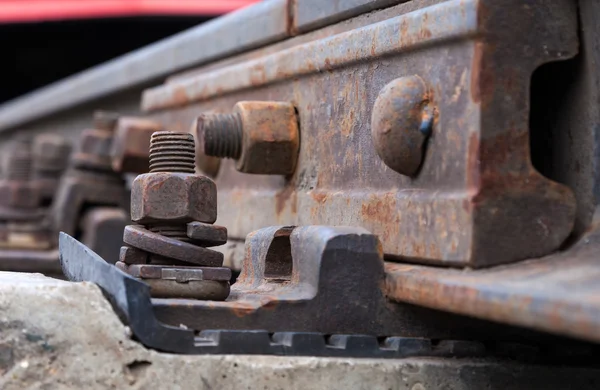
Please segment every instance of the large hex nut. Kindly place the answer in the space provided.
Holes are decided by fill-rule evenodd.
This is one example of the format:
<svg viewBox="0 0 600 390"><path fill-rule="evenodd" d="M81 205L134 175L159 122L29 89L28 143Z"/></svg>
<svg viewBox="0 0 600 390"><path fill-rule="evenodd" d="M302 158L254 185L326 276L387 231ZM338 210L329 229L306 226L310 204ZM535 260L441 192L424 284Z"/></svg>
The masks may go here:
<svg viewBox="0 0 600 390"><path fill-rule="evenodd" d="M6 180L2 180L0 183L0 205L2 206L14 208L29 209L37 208L40 203L40 190L34 182L29 182Z"/></svg>
<svg viewBox="0 0 600 390"><path fill-rule="evenodd" d="M73 161L77 167L88 167L112 170L110 154L113 138L113 133L104 130L88 129L82 132L77 150L73 157Z"/></svg>
<svg viewBox="0 0 600 390"><path fill-rule="evenodd" d="M152 133L162 130L162 125L154 121L140 118L128 117L122 117L117 121L115 136L111 151L112 159L112 167L116 172L137 173L145 173L149 171L149 155L150 141Z"/></svg>
<svg viewBox="0 0 600 390"><path fill-rule="evenodd" d="M240 172L258 174L264 174L285 175L293 173L296 165L299 148L299 137L298 122L295 109L291 104L283 102L266 102L255 101L251 102L237 102L233 111L240 115L243 130L241 155L236 162L236 167Z"/></svg>
<svg viewBox="0 0 600 390"><path fill-rule="evenodd" d="M185 223L196 221L214 223L217 217L217 196L216 185L208 177L185 173L155 172L137 176L132 185L131 196L131 215L132 221L145 225L168 222L179 223Z"/></svg>
<svg viewBox="0 0 600 390"><path fill-rule="evenodd" d="M69 160L72 147L70 142L66 138L56 134L41 134L35 138L33 145L33 156L34 168L36 172L59 172L65 169Z"/></svg>

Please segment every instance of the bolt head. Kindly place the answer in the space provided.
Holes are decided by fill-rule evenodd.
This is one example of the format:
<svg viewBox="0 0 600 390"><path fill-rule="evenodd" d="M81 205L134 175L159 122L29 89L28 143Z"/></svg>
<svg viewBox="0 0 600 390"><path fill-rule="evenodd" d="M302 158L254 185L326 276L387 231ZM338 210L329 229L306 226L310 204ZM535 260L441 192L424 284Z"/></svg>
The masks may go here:
<svg viewBox="0 0 600 390"><path fill-rule="evenodd" d="M296 165L299 149L299 133L297 116L293 105L283 102L238 102L233 110L240 114L243 129L242 154L235 164L238 170L245 173L281 175L287 175L293 173Z"/></svg>
<svg viewBox="0 0 600 390"><path fill-rule="evenodd" d="M0 206L24 209L33 209L39 207L40 201L40 192L38 187L34 182L3 180L0 183Z"/></svg>
<svg viewBox="0 0 600 390"><path fill-rule="evenodd" d="M159 223L186 223L195 221L215 223L217 215L217 192L215 183L207 177L193 174L165 172L156 172L137 176L132 185L131 196L131 215L132 221L145 225Z"/></svg>
<svg viewBox="0 0 600 390"><path fill-rule="evenodd" d="M394 80L385 86L381 91L375 102L372 113L371 126L373 144L378 154L387 166L404 175L413 176L417 173L422 163L424 152L423 146L429 133L423 130L424 121L432 118L427 117L432 114L430 93L424 81L418 76L409 76Z"/></svg>

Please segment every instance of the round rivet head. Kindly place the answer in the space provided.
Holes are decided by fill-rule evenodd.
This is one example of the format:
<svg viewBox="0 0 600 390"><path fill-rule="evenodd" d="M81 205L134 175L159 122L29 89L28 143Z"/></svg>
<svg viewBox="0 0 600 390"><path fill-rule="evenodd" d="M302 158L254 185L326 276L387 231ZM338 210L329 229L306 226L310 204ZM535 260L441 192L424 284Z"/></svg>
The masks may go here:
<svg viewBox="0 0 600 390"><path fill-rule="evenodd" d="M413 176L417 174L422 163L425 143L431 132L434 115L434 109L430 99L430 91L423 79L416 75L399 78L386 85L380 92L375 102L372 113L371 127L373 143L378 154L387 166L397 172L407 176Z"/></svg>

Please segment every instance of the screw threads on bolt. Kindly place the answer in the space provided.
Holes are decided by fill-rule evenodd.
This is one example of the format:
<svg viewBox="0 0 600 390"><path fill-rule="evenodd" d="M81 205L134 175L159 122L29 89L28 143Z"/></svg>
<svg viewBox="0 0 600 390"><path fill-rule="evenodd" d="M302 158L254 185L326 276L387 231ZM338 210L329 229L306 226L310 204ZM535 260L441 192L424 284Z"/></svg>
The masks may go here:
<svg viewBox="0 0 600 390"><path fill-rule="evenodd" d="M150 172L195 173L195 145L193 136L188 133L180 133L174 132L163 131L153 133L151 137L150 150Z"/></svg>
<svg viewBox="0 0 600 390"><path fill-rule="evenodd" d="M7 180L27 181L31 178L33 160L31 152L31 144L26 141L21 141L16 143L13 150L9 155L6 161L6 168L5 175Z"/></svg>
<svg viewBox="0 0 600 390"><path fill-rule="evenodd" d="M240 157L242 146L242 136L243 132L240 114L235 113L233 114L226 114L204 115L198 118L198 129L200 134L204 134L204 153L209 156L222 157L237 159Z"/></svg>

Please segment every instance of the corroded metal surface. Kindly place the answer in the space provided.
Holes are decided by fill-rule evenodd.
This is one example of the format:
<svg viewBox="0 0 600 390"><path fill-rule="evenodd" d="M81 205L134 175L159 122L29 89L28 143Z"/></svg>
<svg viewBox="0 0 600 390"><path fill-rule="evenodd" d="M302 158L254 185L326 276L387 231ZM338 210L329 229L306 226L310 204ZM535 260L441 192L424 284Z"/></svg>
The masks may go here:
<svg viewBox="0 0 600 390"><path fill-rule="evenodd" d="M201 112L229 112L236 102L244 100L275 100L292 102L298 111L302 139L296 171L287 178L248 176L235 172L231 161L222 161L216 181L219 191L219 224L227 226L231 237L241 239L259 227L277 224L312 225L350 225L363 227L381 237L385 254L427 263L482 267L543 255L557 249L573 229L575 202L572 191L543 177L532 166L529 154L529 82L534 69L545 63L570 58L578 52L576 4L568 0L537 0L533 2L486 0L451 0L320 40L261 55L259 51L246 61L217 68L203 74L176 80L145 92L142 105L155 119L186 129ZM387 167L378 157L370 137L370 120L375 97L386 84L398 77L417 74L429 84L437 112L421 168L416 178L406 178Z"/></svg>
<svg viewBox="0 0 600 390"><path fill-rule="evenodd" d="M225 302L210 302L180 299L153 299L154 313L161 322L175 326L183 324L188 328L200 331L206 329L228 329L243 330L262 329L270 332L289 331L358 334L377 336L394 335L438 338L461 337L488 339L514 339L533 336L520 330L404 304L395 304L388 301L383 290L385 275L380 243L377 237L360 228L315 226L294 228L281 226L265 228L252 233L246 241L246 254L242 273L231 287L231 293Z"/></svg>
<svg viewBox="0 0 600 390"><path fill-rule="evenodd" d="M123 235L123 241L127 244L149 253L192 264L196 264L202 266L215 266L220 267L223 263L223 254L195 245L156 233L150 231L140 226L130 225L125 228Z"/></svg>
<svg viewBox="0 0 600 390"><path fill-rule="evenodd" d="M81 240L85 245L108 261L113 264L119 259L120 249L122 242L122 237L124 228L130 221L126 211L121 208L113 207L106 207L98 206L85 211L80 217L80 230L82 231ZM54 232L55 236L59 232Z"/></svg>
<svg viewBox="0 0 600 390"><path fill-rule="evenodd" d="M96 205L117 207L125 210L129 209L128 195L123 180L118 176L102 172L82 171L71 169L63 176L54 202L51 209L51 216L54 228L57 232L61 231L70 234L76 234L79 224L79 220L84 209Z"/></svg>
<svg viewBox="0 0 600 390"><path fill-rule="evenodd" d="M600 292L600 264L597 257L600 252L600 214L596 214L592 230L575 246L562 252L537 260L531 260L517 264L498 267L487 270L467 271L452 270L421 266L386 263L386 284L387 296L394 300L495 321L598 342L600 341L600 305L598 299Z"/></svg>

